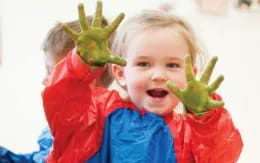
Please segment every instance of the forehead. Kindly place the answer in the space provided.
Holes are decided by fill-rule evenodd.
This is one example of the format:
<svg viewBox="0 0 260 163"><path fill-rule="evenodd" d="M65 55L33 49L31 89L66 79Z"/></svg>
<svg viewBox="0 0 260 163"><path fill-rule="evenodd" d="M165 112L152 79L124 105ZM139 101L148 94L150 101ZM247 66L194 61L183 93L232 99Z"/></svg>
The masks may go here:
<svg viewBox="0 0 260 163"><path fill-rule="evenodd" d="M187 43L183 37L179 32L174 29L170 28L162 28L160 29L156 29L144 30L140 31L133 36L128 42L127 54L127 58L130 58L142 56L163 56L172 57L183 56L190 51Z"/></svg>

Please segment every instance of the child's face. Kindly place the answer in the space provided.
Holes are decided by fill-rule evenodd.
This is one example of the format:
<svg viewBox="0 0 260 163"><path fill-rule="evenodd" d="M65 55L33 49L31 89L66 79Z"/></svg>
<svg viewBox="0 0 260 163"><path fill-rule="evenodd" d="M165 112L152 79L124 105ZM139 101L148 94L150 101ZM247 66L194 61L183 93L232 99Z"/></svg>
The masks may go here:
<svg viewBox="0 0 260 163"><path fill-rule="evenodd" d="M44 59L45 66L46 70L46 74L44 78L43 79L42 84L46 86L47 84L48 79L53 70L55 66L60 60L64 58L63 56L52 54L52 52L47 52L49 51L45 52Z"/></svg>
<svg viewBox="0 0 260 163"><path fill-rule="evenodd" d="M118 70L118 73L113 73L118 76L115 78L125 80L126 84L125 88L134 104L138 107L146 109L147 111L162 115L173 110L179 101L177 97L169 91L166 85L166 80L173 80L180 88L184 88L186 84L184 64L185 60L185 56L189 51L188 46L182 36L172 29L165 28L161 29L144 31L140 32L129 41L128 47L126 54L127 66L120 70Z"/></svg>

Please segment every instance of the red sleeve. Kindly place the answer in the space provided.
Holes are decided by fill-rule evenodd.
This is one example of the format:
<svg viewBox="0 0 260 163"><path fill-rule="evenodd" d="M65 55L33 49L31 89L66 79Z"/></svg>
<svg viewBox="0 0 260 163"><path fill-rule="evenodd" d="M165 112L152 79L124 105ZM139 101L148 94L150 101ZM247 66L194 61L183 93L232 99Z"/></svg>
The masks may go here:
<svg viewBox="0 0 260 163"><path fill-rule="evenodd" d="M217 163L221 162L232 163L237 162L238 159L242 150L243 144L240 133L235 127L233 123L230 115L225 108L220 108L214 111L216 112L210 118L205 120L206 121L196 120L191 118L187 118L188 121L191 127L192 133L192 141L191 146L193 155L196 162L206 162Z"/></svg>
<svg viewBox="0 0 260 163"><path fill-rule="evenodd" d="M173 133L174 139L174 146L177 156L178 162L187 163L191 162L208 163L233 163L237 161L239 157L242 150L243 144L239 131L235 127L233 123L230 115L225 108L218 108L212 110L206 115L199 117L190 114L182 116L180 115L174 115L172 122L168 121L168 125ZM214 95L214 100L222 100L218 95Z"/></svg>
<svg viewBox="0 0 260 163"><path fill-rule="evenodd" d="M57 161L62 162L68 162L72 163L77 162L83 162L94 154L99 149L101 142L103 131L103 122L105 118L106 111L112 104L99 103L96 96L102 94L103 102L109 97L116 99L118 98L117 94L110 92L105 89L97 89L93 87L93 81L104 70L101 68L91 72L89 66L83 64L74 49L67 57L56 66L48 85L45 89L42 94L45 113L54 138L54 145L53 151L48 158L48 162L53 162Z"/></svg>

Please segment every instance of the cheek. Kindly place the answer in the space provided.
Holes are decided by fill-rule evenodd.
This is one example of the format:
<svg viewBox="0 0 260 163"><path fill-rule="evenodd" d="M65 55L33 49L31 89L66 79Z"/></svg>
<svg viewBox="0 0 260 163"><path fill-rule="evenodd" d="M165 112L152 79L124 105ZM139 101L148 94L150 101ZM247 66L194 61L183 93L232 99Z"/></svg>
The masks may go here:
<svg viewBox="0 0 260 163"><path fill-rule="evenodd" d="M125 71L125 77L127 85L128 88L131 89L139 90L144 88L147 84L147 81L145 76L143 76L145 75L141 73L136 71Z"/></svg>
<svg viewBox="0 0 260 163"><path fill-rule="evenodd" d="M129 78L127 81L127 85L128 85L127 87L132 89L139 90L144 89L146 87L147 83L147 82L144 78L144 77L141 78L136 76L132 78Z"/></svg>
<svg viewBox="0 0 260 163"><path fill-rule="evenodd" d="M182 89L184 89L185 88L187 84L185 75L184 71L182 71L172 74L171 75L170 80L174 81L178 86L179 87Z"/></svg>

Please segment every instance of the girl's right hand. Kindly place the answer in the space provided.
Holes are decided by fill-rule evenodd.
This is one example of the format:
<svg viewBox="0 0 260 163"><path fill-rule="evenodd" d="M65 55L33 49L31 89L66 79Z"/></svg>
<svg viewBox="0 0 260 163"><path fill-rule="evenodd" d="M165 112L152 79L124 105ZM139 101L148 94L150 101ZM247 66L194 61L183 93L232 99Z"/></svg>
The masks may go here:
<svg viewBox="0 0 260 163"><path fill-rule="evenodd" d="M216 101L211 98L212 95L216 90L224 79L225 78L221 75L210 85L208 85L208 83L216 62L217 62L217 57L213 57L202 75L199 79L196 79L195 75L193 71L191 60L191 56L187 55L185 59L185 71L187 83L187 87L183 90L182 90L172 81L171 80L167 81L167 85L171 92L175 94L182 102L185 106L186 108L191 109L191 110L199 115L202 115L203 113L208 111L213 108L217 108L223 106L225 102L221 101Z"/></svg>
<svg viewBox="0 0 260 163"><path fill-rule="evenodd" d="M108 47L108 40L110 36L116 29L124 17L124 14L122 13L114 20L112 24L104 28L101 28L102 18L102 2L98 0L97 5L95 19L93 19L92 27L88 25L84 10L84 5L79 3L78 7L79 19L81 30L82 31L78 33L74 31L66 24L62 24L63 28L70 36L75 42L77 47L77 52L85 64L88 64L94 67L98 67L103 66L107 63L111 63L116 64L121 66L125 66L126 62L123 58L112 55Z"/></svg>

